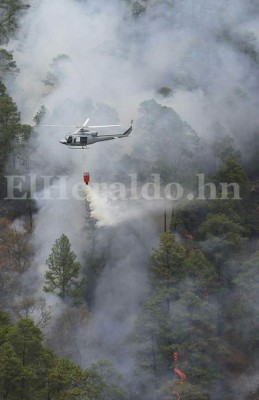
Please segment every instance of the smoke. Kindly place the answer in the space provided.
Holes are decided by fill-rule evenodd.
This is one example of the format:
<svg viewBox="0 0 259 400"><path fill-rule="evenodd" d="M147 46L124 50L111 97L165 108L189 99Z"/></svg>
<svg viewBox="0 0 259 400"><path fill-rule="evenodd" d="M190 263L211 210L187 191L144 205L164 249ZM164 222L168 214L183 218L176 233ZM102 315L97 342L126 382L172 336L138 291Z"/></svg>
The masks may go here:
<svg viewBox="0 0 259 400"><path fill-rule="evenodd" d="M97 225L100 226L105 226L116 225L116 218L121 217L121 215L119 217L116 212L117 215L114 215L113 211L117 211L112 208L113 207L109 207L109 202L108 195L107 193L100 196L98 192L97 194L91 187L87 187L87 200L89 203L90 208L91 212L91 217L97 220Z"/></svg>
<svg viewBox="0 0 259 400"><path fill-rule="evenodd" d="M139 104L151 98L162 104L172 108L201 136L209 138L214 134L213 127L216 122L229 134L235 137L241 149L249 149L249 142L258 128L258 29L255 18L255 2L240 0L197 0L156 2L152 0L142 15L133 19L128 2L116 0L110 1L34 0L23 19L18 39L10 43L20 72L15 81L8 83L9 90L21 109L24 122L30 122L43 103L49 111L42 122L50 124L79 125L89 115L92 125L122 123L126 128L131 118L138 119ZM137 203L112 201L100 196L89 186L87 195L93 217L98 220L99 248L109 245L109 258L102 272L96 290L92 321L88 329L79 329L73 334L81 349L80 363L85 366L92 361L104 356L110 357L124 372L133 369L133 361L129 356L130 345L127 340L132 331L146 287L146 264L151 250L157 239L157 228L152 213L152 207ZM57 142L69 131L65 128L45 128L41 126L38 130L38 136L32 139L35 150L31 157L31 172L44 175L67 175L67 188L70 194L75 184L80 181L85 170L90 171L91 183L112 181L124 167L120 163L122 156L137 148L139 157L149 149L149 137L141 141L142 129L135 129L128 139L92 145L88 151L73 152ZM73 249L81 260L89 243L85 229L85 217L88 217L84 201L77 201L70 195L67 200L39 201L33 242L36 252L33 271L29 271L30 291L41 294L46 259L56 238L65 233L71 241ZM160 124L166 123L162 110L157 114L156 137L160 136ZM48 297L55 315L63 307L52 297ZM171 96L163 97L157 92L162 86L171 89ZM159 156L163 159L163 146L160 145Z"/></svg>
<svg viewBox="0 0 259 400"><path fill-rule="evenodd" d="M57 55L66 54L70 60L61 61L57 68L59 87L44 99L45 105L51 109L60 107L68 98L71 103L71 110L68 105L61 122L78 123L85 118L86 109L80 106L76 112L72 104L75 100L82 105L86 97L90 98L95 102L105 103L117 109L124 124L134 117L139 103L153 95L156 90L163 86L171 87L174 96L166 100L167 105L173 106L180 115L201 134L208 135L214 122L219 122L228 133L236 137L242 137L244 129L252 133L258 125L257 109L258 105L258 60L254 55L258 50L258 30L254 15L253 2L235 1L198 1L174 2L174 6L157 4L147 9L147 13L140 20L130 18L130 10L123 7L125 3L121 1L101 2L97 5L93 1L75 2L67 0L53 4L48 0L41 2L35 1L23 23L24 27L20 34L24 39L15 57L21 71L16 84L15 97L22 107L25 118L31 118L42 103L42 94L47 94L43 81ZM24 96L23 91L29 92L32 96ZM247 126L249 120L251 127Z"/></svg>
<svg viewBox="0 0 259 400"><path fill-rule="evenodd" d="M88 349L82 362L85 367L92 361L96 361L101 356L110 359L119 367L120 371L129 377L134 365L130 336L133 332L136 318L147 290L147 283L146 270L148 257L153 246L157 245L157 240L155 235L156 227L151 218L145 218L139 213L138 218L125 219L112 225L105 227L101 234L99 246L106 246L107 261L97 284L93 309L93 319L89 331L82 333L78 338L83 348ZM124 209L117 211L122 214Z"/></svg>

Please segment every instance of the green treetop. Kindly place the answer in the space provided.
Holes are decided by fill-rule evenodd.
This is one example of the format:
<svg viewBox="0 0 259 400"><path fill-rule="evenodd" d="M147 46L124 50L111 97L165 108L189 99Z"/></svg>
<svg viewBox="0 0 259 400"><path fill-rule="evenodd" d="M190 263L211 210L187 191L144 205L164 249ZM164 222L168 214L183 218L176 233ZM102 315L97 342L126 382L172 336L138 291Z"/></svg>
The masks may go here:
<svg viewBox="0 0 259 400"><path fill-rule="evenodd" d="M4 343L0 348L0 398L4 400L11 398L13 399L12 394L17 393L19 385L22 380L22 362L16 354L11 344L9 343Z"/></svg>
<svg viewBox="0 0 259 400"><path fill-rule="evenodd" d="M49 268L45 275L45 283L44 290L47 292L52 292L63 298L73 295L75 291L78 286L78 281L80 270L80 263L75 261L76 257L75 253L71 249L71 245L68 238L63 234L60 238L56 240L51 252L46 262L46 263Z"/></svg>
<svg viewBox="0 0 259 400"><path fill-rule="evenodd" d="M161 235L161 239L159 248L155 251L151 257L150 270L152 275L151 280L155 282L155 286L168 289L172 288L179 280L182 275L182 267L184 260L186 256L186 250L180 242L176 241L174 235L168 232Z"/></svg>
<svg viewBox="0 0 259 400"><path fill-rule="evenodd" d="M18 27L18 19L22 11L28 8L30 6L25 4L24 0L1 0L0 5L0 44L4 44L8 43L10 36L13 35Z"/></svg>
<svg viewBox="0 0 259 400"><path fill-rule="evenodd" d="M103 362L92 365L90 369L84 370L70 361L65 359L59 359L48 349L43 345L43 335L31 319L21 319L16 324L12 324L6 314L0 310L0 331L5 329L5 334L0 337L0 400L78 400L82 399L89 400L124 400L125 396L122 387L122 379L118 376L108 362Z"/></svg>

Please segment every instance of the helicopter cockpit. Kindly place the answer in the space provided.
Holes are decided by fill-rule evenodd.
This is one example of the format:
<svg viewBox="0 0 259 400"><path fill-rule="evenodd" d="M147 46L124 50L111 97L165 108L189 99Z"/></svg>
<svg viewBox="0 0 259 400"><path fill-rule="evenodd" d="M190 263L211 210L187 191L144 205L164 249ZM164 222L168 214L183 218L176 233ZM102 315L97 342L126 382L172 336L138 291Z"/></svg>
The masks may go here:
<svg viewBox="0 0 259 400"><path fill-rule="evenodd" d="M67 142L68 143L72 143L72 136L68 135L67 134L65 138Z"/></svg>

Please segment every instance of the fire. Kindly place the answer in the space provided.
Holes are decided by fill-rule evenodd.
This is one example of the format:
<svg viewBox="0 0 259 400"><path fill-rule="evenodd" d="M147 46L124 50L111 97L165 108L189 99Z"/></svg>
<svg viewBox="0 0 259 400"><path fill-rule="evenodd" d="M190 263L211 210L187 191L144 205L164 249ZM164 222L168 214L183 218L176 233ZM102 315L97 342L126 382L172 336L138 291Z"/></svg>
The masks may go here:
<svg viewBox="0 0 259 400"><path fill-rule="evenodd" d="M185 373L182 372L179 368L175 367L173 371L180 379L180 384L183 384L186 379L186 377ZM177 363L179 361L180 357L179 353L177 352L173 352L172 356L173 358L173 362ZM173 395L175 395L177 400L181 400L181 397L179 393L173 392Z"/></svg>
<svg viewBox="0 0 259 400"><path fill-rule="evenodd" d="M181 371L179 370L181 369L175 368L174 367L174 372L178 375L182 382L181 382L182 384L185 379L186 381L186 375Z"/></svg>
<svg viewBox="0 0 259 400"><path fill-rule="evenodd" d="M191 241L194 239L192 234L186 231L185 233L184 231L183 237L188 240L192 240Z"/></svg>

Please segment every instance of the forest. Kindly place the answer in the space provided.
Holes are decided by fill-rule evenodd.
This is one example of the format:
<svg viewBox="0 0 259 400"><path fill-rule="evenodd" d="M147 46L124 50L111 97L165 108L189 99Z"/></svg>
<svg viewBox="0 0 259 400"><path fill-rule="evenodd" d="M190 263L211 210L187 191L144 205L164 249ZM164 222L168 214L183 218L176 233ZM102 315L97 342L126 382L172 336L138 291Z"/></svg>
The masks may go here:
<svg viewBox="0 0 259 400"><path fill-rule="evenodd" d="M49 0L0 0L0 400L259 400L259 394L259 128L258 99L259 79L258 2L253 0L208 1L154 0L62 0L56 3ZM94 124L127 124L134 117L133 131L127 139L98 143L88 149L74 152L57 141L69 131L68 124L80 124L88 115ZM139 191L147 184L151 193L157 176L161 187L183 188L182 198L158 196L150 199L126 197L135 176ZM91 180L87 187L83 180L83 172L90 170ZM202 176L204 199L197 184ZM62 124L63 128L46 128L48 124Z"/></svg>

